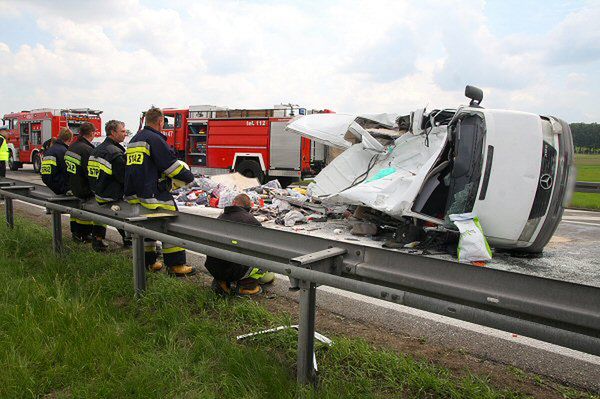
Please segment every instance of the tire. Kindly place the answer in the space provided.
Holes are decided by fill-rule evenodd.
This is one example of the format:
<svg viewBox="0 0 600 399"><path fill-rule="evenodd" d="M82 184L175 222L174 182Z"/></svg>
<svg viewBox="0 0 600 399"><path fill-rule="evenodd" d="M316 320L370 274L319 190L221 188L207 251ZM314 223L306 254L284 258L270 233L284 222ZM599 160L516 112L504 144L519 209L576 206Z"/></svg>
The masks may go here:
<svg viewBox="0 0 600 399"><path fill-rule="evenodd" d="M11 171L17 171L19 168L19 163L14 161L14 157L12 151L10 151L9 154L8 166Z"/></svg>
<svg viewBox="0 0 600 399"><path fill-rule="evenodd" d="M239 163L235 169L236 171L245 176L251 178L258 178L259 183L263 183L265 179L265 175L261 168L260 164L256 161L252 160L244 160Z"/></svg>
<svg viewBox="0 0 600 399"><path fill-rule="evenodd" d="M40 173L42 160L41 154L38 152L36 152L33 156L32 162L34 171L34 173Z"/></svg>

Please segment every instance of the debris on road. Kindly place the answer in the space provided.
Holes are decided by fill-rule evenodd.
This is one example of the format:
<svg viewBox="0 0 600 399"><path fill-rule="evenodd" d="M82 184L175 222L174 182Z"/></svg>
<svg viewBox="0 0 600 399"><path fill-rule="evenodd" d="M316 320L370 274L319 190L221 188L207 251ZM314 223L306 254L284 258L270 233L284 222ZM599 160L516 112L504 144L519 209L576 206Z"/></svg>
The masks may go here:
<svg viewBox="0 0 600 399"><path fill-rule="evenodd" d="M273 222L286 227L319 222L323 231L335 220L345 223L342 230L338 226L330 232L334 235L345 234L381 242L385 248L456 252L459 235L461 258L467 261L485 261L491 257L491 251L478 253L470 247L490 243L497 248L540 254L560 221L572 156L571 134L566 123L555 118L513 111L483 109L480 104L484 94L478 89L468 85L464 94L472 100L470 104L456 109L417 110L407 115L386 114L354 115L327 113L306 115L292 120L285 130L338 150L308 186L284 187L276 179L260 185L258 179L250 179L236 173L209 177L198 177L192 187L179 191L176 198L179 206L225 208L241 192L247 193L254 205L252 212L266 222ZM474 223L478 219L479 233L467 238L463 230L466 223ZM472 214L471 222L449 216ZM479 240L477 245L469 240L475 237Z"/></svg>

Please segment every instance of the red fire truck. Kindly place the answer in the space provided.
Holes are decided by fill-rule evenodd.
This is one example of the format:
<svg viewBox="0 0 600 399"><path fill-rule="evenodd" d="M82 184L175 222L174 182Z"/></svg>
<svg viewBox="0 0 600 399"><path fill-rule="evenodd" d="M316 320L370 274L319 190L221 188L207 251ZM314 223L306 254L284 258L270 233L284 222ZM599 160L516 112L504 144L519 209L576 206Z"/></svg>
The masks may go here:
<svg viewBox="0 0 600 399"><path fill-rule="evenodd" d="M255 177L262 181L269 177L283 178L291 181L319 171L324 165L326 151L324 145L285 131L286 126L293 117L308 113L332 111L311 111L295 106L278 106L266 109L230 109L207 105L191 106L187 109L163 109L165 116L165 124L163 130L169 144L174 148L178 157L191 166L193 172L208 175L220 174L235 171L249 177Z"/></svg>
<svg viewBox="0 0 600 399"><path fill-rule="evenodd" d="M3 115L2 122L9 130L8 140L9 152L9 168L14 171L19 169L24 163L32 163L36 174L41 168L42 146L45 141L57 136L61 127L69 127L75 135L83 122L90 122L97 128L96 137L101 136L101 120L100 115L103 111L93 110L88 108L78 109L49 109L45 108L11 113Z"/></svg>

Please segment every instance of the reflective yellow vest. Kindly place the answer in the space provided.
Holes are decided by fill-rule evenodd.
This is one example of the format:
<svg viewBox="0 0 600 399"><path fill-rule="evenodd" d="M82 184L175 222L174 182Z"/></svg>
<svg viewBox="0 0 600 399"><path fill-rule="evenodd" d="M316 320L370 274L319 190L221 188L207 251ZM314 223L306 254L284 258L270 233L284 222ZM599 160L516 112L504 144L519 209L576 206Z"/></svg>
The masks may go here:
<svg viewBox="0 0 600 399"><path fill-rule="evenodd" d="M9 151L7 143L7 141L4 137L0 136L0 142L1 140L0 149L0 161L8 161L9 159Z"/></svg>

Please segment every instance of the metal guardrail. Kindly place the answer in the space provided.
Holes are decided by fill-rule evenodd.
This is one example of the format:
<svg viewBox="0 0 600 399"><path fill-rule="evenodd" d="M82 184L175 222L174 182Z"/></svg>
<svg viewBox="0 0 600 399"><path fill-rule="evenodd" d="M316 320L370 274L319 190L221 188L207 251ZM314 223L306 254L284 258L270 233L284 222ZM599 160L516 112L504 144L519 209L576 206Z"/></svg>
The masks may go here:
<svg viewBox="0 0 600 399"><path fill-rule="evenodd" d="M595 193L600 194L600 182L595 182L577 181L575 187L575 192L590 193Z"/></svg>
<svg viewBox="0 0 600 399"><path fill-rule="evenodd" d="M133 234L133 272L135 293L140 296L146 288L143 241L144 237L162 241L236 263L251 264L290 277L293 288L300 291L300 308L298 350L298 381L304 384L315 380L316 372L313 362L317 285L324 285L515 333L600 356L600 288L573 283L485 268L391 250L285 232L194 215L176 213L150 214L141 207L122 203L119 212L92 202L83 203L72 197L57 197L40 187L7 180L0 184L0 195L5 196L7 224L13 227L13 199L42 206L52 213L54 252L62 253L62 213L107 224Z"/></svg>

